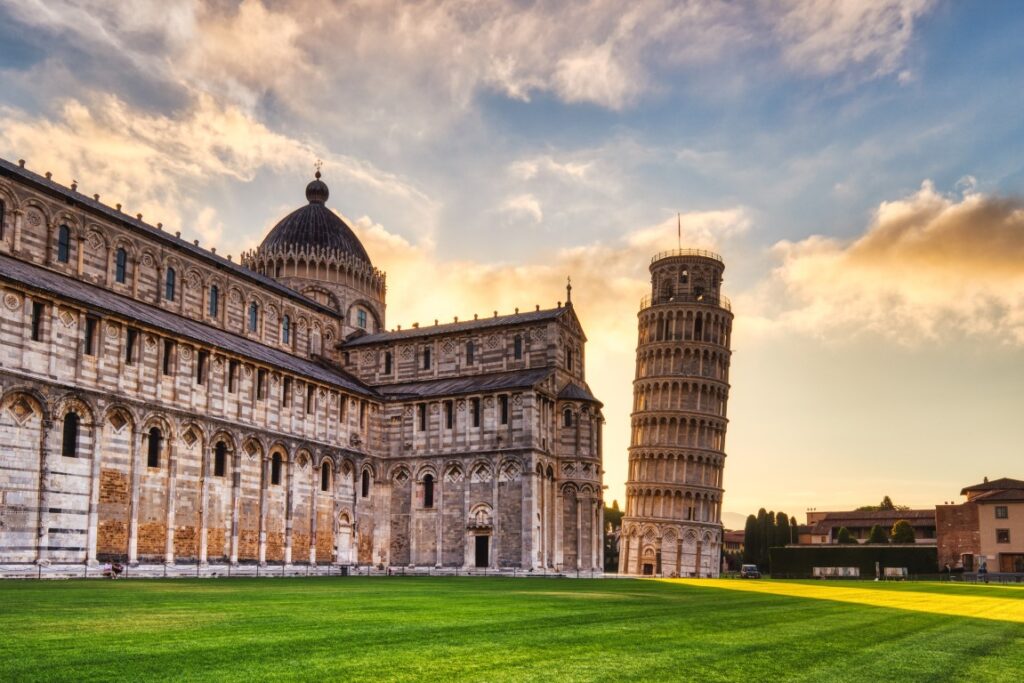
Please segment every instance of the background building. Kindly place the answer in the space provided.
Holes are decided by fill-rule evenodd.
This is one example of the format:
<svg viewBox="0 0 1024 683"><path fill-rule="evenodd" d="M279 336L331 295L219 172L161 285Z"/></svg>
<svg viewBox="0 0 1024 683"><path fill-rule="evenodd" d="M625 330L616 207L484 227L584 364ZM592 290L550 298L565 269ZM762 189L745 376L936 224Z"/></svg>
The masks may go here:
<svg viewBox="0 0 1024 683"><path fill-rule="evenodd" d="M585 336L569 297L552 308L388 332L385 325L385 280L345 221L325 206L330 192L319 176L306 187L307 204L288 215L239 263L114 208L17 165L0 160L0 540L0 563L71 563L118 559L134 563L321 563L602 570L601 406L585 383Z"/></svg>
<svg viewBox="0 0 1024 683"><path fill-rule="evenodd" d="M978 570L984 562L988 571L1024 573L1024 481L1006 478L990 481L986 478L982 483L963 488L960 494L967 497L965 503L941 505L936 507L938 533L939 565L970 572Z"/></svg>
<svg viewBox="0 0 1024 683"><path fill-rule="evenodd" d="M705 251L681 250L657 254L650 265L652 292L640 305L636 373L625 512L620 544L620 574L716 577L720 572L722 482L732 320L729 301L720 294L724 264L720 257Z"/></svg>
<svg viewBox="0 0 1024 683"><path fill-rule="evenodd" d="M879 526L888 534L897 521L906 520L913 528L916 544L934 545L936 541L936 514L934 509L905 510L894 509L890 510L812 511L806 513L809 532L806 542L812 544L826 544L835 543L840 529L845 528L849 531L852 539L862 543L866 543L874 526ZM805 543L804 538L801 534L800 543Z"/></svg>

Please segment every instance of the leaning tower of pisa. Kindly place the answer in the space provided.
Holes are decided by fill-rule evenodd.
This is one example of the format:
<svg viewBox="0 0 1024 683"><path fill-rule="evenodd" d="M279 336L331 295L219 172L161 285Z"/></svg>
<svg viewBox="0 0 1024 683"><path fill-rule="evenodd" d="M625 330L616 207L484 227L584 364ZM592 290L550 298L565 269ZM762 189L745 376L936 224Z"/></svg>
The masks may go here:
<svg viewBox="0 0 1024 683"><path fill-rule="evenodd" d="M657 254L650 263L652 293L641 301L625 513L620 540L620 573L632 575L690 576L715 577L720 573L721 509L732 316L729 301L720 293L724 263L718 255L700 250L676 250Z"/></svg>

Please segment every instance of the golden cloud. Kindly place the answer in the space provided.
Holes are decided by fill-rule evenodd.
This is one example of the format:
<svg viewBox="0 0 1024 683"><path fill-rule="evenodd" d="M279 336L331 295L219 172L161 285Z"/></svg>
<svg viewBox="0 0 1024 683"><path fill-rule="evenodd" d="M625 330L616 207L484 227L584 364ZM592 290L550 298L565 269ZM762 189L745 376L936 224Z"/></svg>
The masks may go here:
<svg viewBox="0 0 1024 683"><path fill-rule="evenodd" d="M928 181L917 192L901 200L881 203L865 233L852 243L816 236L797 242L780 242L772 251L782 262L768 281L748 295L744 303L748 311L759 313L758 329L797 330L821 337L845 338L869 333L910 345L951 335L979 336L1020 345L1024 340L1024 201L969 192L958 198L941 195Z"/></svg>

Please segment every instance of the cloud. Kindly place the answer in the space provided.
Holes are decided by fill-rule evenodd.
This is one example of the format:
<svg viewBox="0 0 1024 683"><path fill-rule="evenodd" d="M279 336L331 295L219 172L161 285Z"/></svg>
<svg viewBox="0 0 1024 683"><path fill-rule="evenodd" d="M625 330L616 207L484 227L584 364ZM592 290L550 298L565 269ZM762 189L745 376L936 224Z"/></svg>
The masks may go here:
<svg viewBox="0 0 1024 683"><path fill-rule="evenodd" d="M774 4L779 8L773 31L780 41L784 61L793 68L823 75L832 75L854 67L862 67L871 76L887 75L898 71L904 54L911 41L915 21L933 5L932 0L784 0ZM910 71L897 74L901 83L909 81Z"/></svg>
<svg viewBox="0 0 1024 683"><path fill-rule="evenodd" d="M178 0L161 3L112 3L95 0L29 0L4 3L17 21L49 33L48 48L66 43L100 60L131 64L139 76L177 88L205 91L253 110L275 111L319 121L344 122L349 129L388 130L388 136L414 139L464 116L482 93L493 92L525 102L539 95L620 111L668 84L667 73L741 56L773 54L790 70L829 77L851 67L875 76L897 72L912 38L914 23L930 6L929 0L760 0L748 4L711 0L647 0L626 6L614 0L589 0L581 3L438 0L410 3L399 0L356 0L340 3L300 0L199 4Z"/></svg>
<svg viewBox="0 0 1024 683"><path fill-rule="evenodd" d="M500 211L506 212L512 214L520 214L526 216L535 222L540 223L543 219L543 212L539 201L533 196L529 194L523 194L506 199L499 208Z"/></svg>
<svg viewBox="0 0 1024 683"><path fill-rule="evenodd" d="M83 193L101 192L106 204L122 203L128 213L142 212L147 220L180 227L205 239L219 238L223 229L213 213L195 198L203 188L222 181L251 182L261 170L307 173L318 154L312 143L276 133L238 106L222 104L209 95L197 92L192 106L171 116L136 109L114 95L100 95L89 101L66 99L52 117L39 116L11 107L0 108L0 148L6 156L24 157L32 170L53 172L56 180L65 184L77 178ZM429 225L434 206L425 194L394 174L385 172L364 161L342 155L329 155L325 160L324 172L332 178L357 184L367 191L415 205L420 209L424 225Z"/></svg>
<svg viewBox="0 0 1024 683"><path fill-rule="evenodd" d="M942 340L953 335L1024 345L1024 205L1022 199L990 196L974 192L968 180L965 194L953 197L941 194L927 180L916 193L896 201L881 202L863 236L848 242L814 235L798 242L783 241L774 246L773 255L781 261L769 280L747 298L755 328L799 331L823 338L848 340L870 335L909 345Z"/></svg>

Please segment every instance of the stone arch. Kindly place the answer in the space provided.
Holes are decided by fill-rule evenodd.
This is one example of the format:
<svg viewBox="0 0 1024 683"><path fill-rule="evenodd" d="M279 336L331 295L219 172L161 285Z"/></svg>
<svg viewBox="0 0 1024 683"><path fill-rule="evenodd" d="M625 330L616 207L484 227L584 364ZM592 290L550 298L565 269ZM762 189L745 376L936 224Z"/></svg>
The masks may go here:
<svg viewBox="0 0 1024 683"><path fill-rule="evenodd" d="M364 298L360 298L353 301L349 304L345 311L345 320L347 324L352 324L351 316L354 308L358 306L366 309L373 320L373 329L368 332L375 333L381 331L381 317L376 304Z"/></svg>
<svg viewBox="0 0 1024 683"><path fill-rule="evenodd" d="M69 412L75 412L81 421L81 426L91 428L95 422L95 412L92 406L85 398L73 393L69 393L62 396L53 403L51 414L54 420L60 420Z"/></svg>

